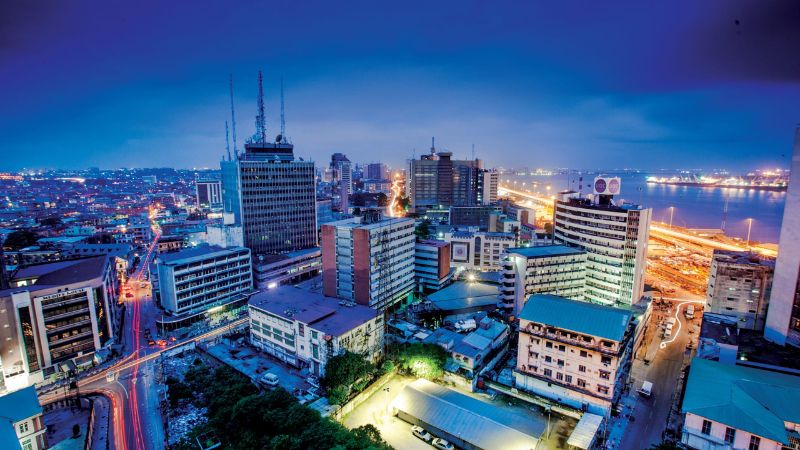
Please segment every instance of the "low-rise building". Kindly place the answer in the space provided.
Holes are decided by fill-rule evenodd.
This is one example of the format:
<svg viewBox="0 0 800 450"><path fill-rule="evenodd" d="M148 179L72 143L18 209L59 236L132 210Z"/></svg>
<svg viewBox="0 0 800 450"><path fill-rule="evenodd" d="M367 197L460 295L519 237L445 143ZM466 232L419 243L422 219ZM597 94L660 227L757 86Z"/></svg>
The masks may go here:
<svg viewBox="0 0 800 450"><path fill-rule="evenodd" d="M775 264L775 260L755 253L714 250L707 288L705 311L717 314L722 314L734 317L739 323L739 328L757 330L763 330L765 323Z"/></svg>
<svg viewBox="0 0 800 450"><path fill-rule="evenodd" d="M418 292L427 292L439 290L448 283L452 278L454 270L451 269L450 260L450 246L448 242L437 240L423 240L415 244L414 252L415 264L415 275Z"/></svg>
<svg viewBox="0 0 800 450"><path fill-rule="evenodd" d="M577 248L559 245L516 248L507 249L503 265L503 276L500 289L501 299L506 308L513 308L515 314L519 314L530 295L537 294L552 294L577 300L583 300L583 292L585 287L586 269L586 252Z"/></svg>
<svg viewBox="0 0 800 450"><path fill-rule="evenodd" d="M168 313L178 315L202 313L211 308L238 301L243 301L252 289L251 257L249 249L240 247L224 248L213 246L199 246L180 251L161 255L156 260L159 291L161 304Z"/></svg>
<svg viewBox="0 0 800 450"><path fill-rule="evenodd" d="M0 396L0 431L0 448L7 450L17 449L26 450L42 450L48 448L46 437L46 427L43 421L43 410L34 387L30 386L5 395Z"/></svg>
<svg viewBox="0 0 800 450"><path fill-rule="evenodd" d="M304 281L320 274L322 266L320 246L276 255L259 255L254 262L254 275L257 289L270 289L282 284L290 284Z"/></svg>
<svg viewBox="0 0 800 450"><path fill-rule="evenodd" d="M689 448L704 449L720 449L778 450L797 447L800 439L800 377L776 372L696 358L692 361L682 404L682 411L685 415L680 442Z"/></svg>
<svg viewBox="0 0 800 450"><path fill-rule="evenodd" d="M451 244L451 261L453 266L469 270L488 271L500 271L505 252L509 249L516 246L516 237L514 233L475 232L453 231L444 234L443 240Z"/></svg>
<svg viewBox="0 0 800 450"><path fill-rule="evenodd" d="M343 301L293 287L284 286L254 294L248 302L251 344L294 367L307 368L314 374L323 376L328 359L347 351L362 355L371 362L378 362L383 358L384 344L384 320L383 313L374 308Z"/></svg>
<svg viewBox="0 0 800 450"><path fill-rule="evenodd" d="M530 297L520 314L517 365L514 375L516 387L556 401L574 408L605 416L618 400L630 372L633 338L635 327L634 317L630 311L546 294L537 294Z"/></svg>
<svg viewBox="0 0 800 450"><path fill-rule="evenodd" d="M114 335L114 306L120 289L114 259L107 255L89 258L69 260L27 267L19 270L10 277L10 289L0 291L0 360L3 378L0 388L12 391L43 381L52 375L62 374L57 365L63 364L69 368L91 363L91 355L108 344Z"/></svg>

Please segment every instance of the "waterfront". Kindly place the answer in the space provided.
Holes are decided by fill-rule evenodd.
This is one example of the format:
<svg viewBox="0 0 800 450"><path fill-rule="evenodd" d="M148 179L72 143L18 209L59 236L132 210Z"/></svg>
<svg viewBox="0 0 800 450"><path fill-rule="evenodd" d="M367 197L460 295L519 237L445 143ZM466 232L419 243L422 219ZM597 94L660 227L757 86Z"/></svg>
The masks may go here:
<svg viewBox="0 0 800 450"><path fill-rule="evenodd" d="M646 180L650 173L603 173L621 177L621 198L627 202L640 203L647 207L653 208L653 221L669 222L670 214L669 208L673 207L673 224L689 228L721 228L726 196L728 200L726 235L746 239L749 218L753 219L751 234L751 241L777 243L779 235L786 192L782 192L748 189L648 184ZM532 192L551 195L569 188L578 191L581 184L583 193L591 193L591 182L597 174L583 174L582 184L580 180L581 175L573 173L568 176L564 174L548 176L524 176L505 174L500 179L526 183L526 189L531 189L531 183L535 183Z"/></svg>

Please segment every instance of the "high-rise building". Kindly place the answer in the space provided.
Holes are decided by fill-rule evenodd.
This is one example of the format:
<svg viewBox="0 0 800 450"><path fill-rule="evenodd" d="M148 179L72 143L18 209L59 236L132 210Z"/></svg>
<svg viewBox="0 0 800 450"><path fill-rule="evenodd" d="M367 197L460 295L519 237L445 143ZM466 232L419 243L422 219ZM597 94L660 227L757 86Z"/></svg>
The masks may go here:
<svg viewBox="0 0 800 450"><path fill-rule="evenodd" d="M800 287L799 283L800 267L800 178L800 126L796 129L790 179L786 195L779 243L779 247L765 328L765 339L781 345L789 344L795 346L800 346Z"/></svg>
<svg viewBox="0 0 800 450"><path fill-rule="evenodd" d="M766 316L775 262L770 258L760 256L755 253L715 250L713 255L707 290L705 311L717 314L732 316L738 323L738 328L757 330L763 330Z"/></svg>
<svg viewBox="0 0 800 450"><path fill-rule="evenodd" d="M331 158L330 168L332 172L332 182L335 187L335 193L338 198L338 209L344 213L348 213L349 203L349 197L353 192L353 172L351 163L347 157L341 153L334 153Z"/></svg>
<svg viewBox="0 0 800 450"><path fill-rule="evenodd" d="M530 296L534 294L552 294L576 300L582 300L585 287L587 253L579 248L557 245L532 247L511 248L506 251L506 257L503 263L503 275L501 280L500 297L506 308L513 308L514 314L518 316Z"/></svg>
<svg viewBox="0 0 800 450"><path fill-rule="evenodd" d="M417 282L417 287L419 292L426 292L439 290L451 280L454 272L451 268L450 259L450 244L444 241L438 240L423 240L415 243L415 275Z"/></svg>
<svg viewBox="0 0 800 450"><path fill-rule="evenodd" d="M423 213L429 209L440 209L452 206L474 206L488 203L494 197L496 201L496 183L492 183L492 176L497 172L483 171L481 160L452 160L452 152L438 152L432 147L431 154L424 155L418 160L410 160L408 184L412 212ZM495 185L494 194L490 192Z"/></svg>
<svg viewBox="0 0 800 450"><path fill-rule="evenodd" d="M323 282L324 295L337 297L382 310L392 307L414 290L414 220L409 218L384 218L377 210L367 210L362 216L323 224L321 233L322 247Z"/></svg>
<svg viewBox="0 0 800 450"><path fill-rule="evenodd" d="M478 173L478 177L477 181L478 185L477 194L477 204L487 205L496 203L498 200L499 172L495 170L480 169Z"/></svg>
<svg viewBox="0 0 800 450"><path fill-rule="evenodd" d="M592 302L625 307L638 303L643 293L646 263L646 256L652 210L638 205L613 200L613 195L619 192L619 179L599 177L595 180L595 194L584 197L572 191L563 192L555 202L554 223L554 243L572 246L585 250L587 254L587 269L584 299Z"/></svg>
<svg viewBox="0 0 800 450"><path fill-rule="evenodd" d="M371 163L366 165L365 178L369 180L389 180L389 170L387 165L382 163Z"/></svg>
<svg viewBox="0 0 800 450"><path fill-rule="evenodd" d="M114 305L118 296L119 284L113 257L99 256L90 258L62 261L26 267L18 270L10 279L11 288L0 292L0 307L5 313L0 315L0 352L4 387L11 391L43 381L47 373L52 373L56 365L71 360L81 364L91 359L91 355L107 344L114 334Z"/></svg>
<svg viewBox="0 0 800 450"><path fill-rule="evenodd" d="M218 208L222 206L222 189L220 180L208 178L200 178L195 181L196 189L196 201L198 206L212 208Z"/></svg>
<svg viewBox="0 0 800 450"><path fill-rule="evenodd" d="M244 151L233 160L221 162L222 174L222 187L224 210L233 213L235 222L243 227L244 244L256 255L281 253L317 246L314 162L295 159L292 144L281 142L271 143L247 143Z"/></svg>

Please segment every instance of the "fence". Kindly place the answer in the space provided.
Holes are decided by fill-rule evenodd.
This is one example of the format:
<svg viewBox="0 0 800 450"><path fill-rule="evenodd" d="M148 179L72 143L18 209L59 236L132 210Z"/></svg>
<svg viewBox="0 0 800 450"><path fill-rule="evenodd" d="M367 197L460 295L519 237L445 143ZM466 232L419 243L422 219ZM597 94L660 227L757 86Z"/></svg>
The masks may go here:
<svg viewBox="0 0 800 450"><path fill-rule="evenodd" d="M341 422L344 417L367 400L367 399L380 390L395 376L394 371L381 376L365 389L343 405L341 407L338 411L332 413L331 417Z"/></svg>

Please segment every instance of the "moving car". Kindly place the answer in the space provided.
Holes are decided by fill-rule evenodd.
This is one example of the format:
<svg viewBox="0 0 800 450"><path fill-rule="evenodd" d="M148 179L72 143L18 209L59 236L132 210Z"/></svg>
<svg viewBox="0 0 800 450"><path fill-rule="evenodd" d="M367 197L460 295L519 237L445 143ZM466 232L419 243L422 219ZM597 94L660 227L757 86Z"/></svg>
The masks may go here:
<svg viewBox="0 0 800 450"><path fill-rule="evenodd" d="M432 446L438 449L443 450L454 450L454 446L452 444L445 440L441 438L435 438L431 443Z"/></svg>
<svg viewBox="0 0 800 450"><path fill-rule="evenodd" d="M426 430L419 426L416 426L416 425L411 427L412 434L418 438L426 442L430 442L432 438L432 436Z"/></svg>
<svg viewBox="0 0 800 450"><path fill-rule="evenodd" d="M278 376L272 373L268 372L261 377L259 381L261 384L269 387L273 387L278 385L279 384L279 380Z"/></svg>

